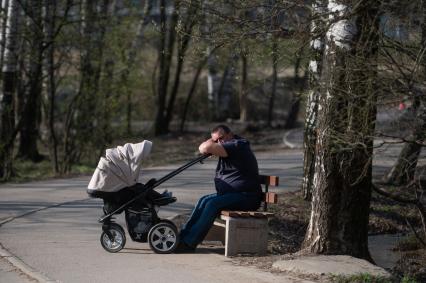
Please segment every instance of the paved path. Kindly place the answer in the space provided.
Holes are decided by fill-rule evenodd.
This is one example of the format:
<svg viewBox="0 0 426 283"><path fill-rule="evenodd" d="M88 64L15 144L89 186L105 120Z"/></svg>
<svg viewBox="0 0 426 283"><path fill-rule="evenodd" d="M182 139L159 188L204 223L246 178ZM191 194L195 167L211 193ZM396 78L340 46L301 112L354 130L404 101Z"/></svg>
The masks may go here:
<svg viewBox="0 0 426 283"><path fill-rule="evenodd" d="M100 246L99 239L101 228L97 221L101 214L101 202L97 199L88 199L85 190L90 177L70 178L20 184L7 184L0 186L0 229L0 242L3 246L2 257L6 253L12 254L18 262L17 266L39 281L82 282L145 282L150 281L165 282L303 282L287 276L273 274L249 267L234 266L223 254L223 249L203 247L196 254L178 255L154 255L147 244L134 243L129 239L124 250L116 254L107 253ZM178 199L177 203L164 207L160 212L161 217L170 217L190 210L200 196L213 191L212 179L216 161L212 159L202 164L198 164L160 186L173 192ZM296 190L300 181L302 156L300 151L282 150L274 153L257 153L262 174L279 174L285 185L275 190ZM144 181L152 177L160 177L175 169L178 165L145 169L142 176ZM0 282L27 282L17 273L0 265ZM117 220L123 224L123 218Z"/></svg>
<svg viewBox="0 0 426 283"><path fill-rule="evenodd" d="M203 247L195 254L179 255L161 255L153 254L147 244L134 243L129 239L125 249L116 254L107 253L100 246L99 239L101 228L97 221L101 214L101 202L97 199L88 199L85 190L90 177L70 178L20 184L5 184L0 186L0 271L0 282L29 282L30 278L45 282L50 280L64 282L171 282L304 282L281 274L274 274L250 267L236 266L228 259L223 256L223 249ZM196 165L165 183L160 187L173 192L178 199L176 203L163 208L160 212L161 217L170 217L182 213L189 212L200 196L213 191L212 179L216 161L211 159L202 164ZM277 191L298 190L302 175L302 154L300 149L281 149L274 152L257 153L261 173L279 175L281 184ZM375 173L380 174L392 165L399 151L398 147L390 146L376 150ZM144 182L152 177L161 177L179 166L175 165L145 169L142 178ZM24 272L30 277L23 276L15 267ZM424 154L420 164L425 164ZM123 219L119 217L118 222L123 224ZM15 268L7 262L14 262Z"/></svg>

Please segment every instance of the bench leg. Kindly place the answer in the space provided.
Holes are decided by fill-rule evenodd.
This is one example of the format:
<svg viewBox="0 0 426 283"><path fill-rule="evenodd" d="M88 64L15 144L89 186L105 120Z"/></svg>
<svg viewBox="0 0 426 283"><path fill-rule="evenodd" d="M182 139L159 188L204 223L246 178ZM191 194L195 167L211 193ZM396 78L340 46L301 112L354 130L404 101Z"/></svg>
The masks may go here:
<svg viewBox="0 0 426 283"><path fill-rule="evenodd" d="M268 230L267 219L263 218L259 219L255 218L235 218L224 216L226 217L222 217L226 222L225 249L225 256L233 256L241 253L245 253L266 254L267 250Z"/></svg>

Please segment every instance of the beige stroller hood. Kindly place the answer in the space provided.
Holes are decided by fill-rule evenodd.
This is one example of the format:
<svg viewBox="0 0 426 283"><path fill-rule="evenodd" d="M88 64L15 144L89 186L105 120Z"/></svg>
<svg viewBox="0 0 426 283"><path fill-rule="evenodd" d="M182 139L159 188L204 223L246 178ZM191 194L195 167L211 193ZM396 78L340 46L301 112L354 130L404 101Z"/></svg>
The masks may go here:
<svg viewBox="0 0 426 283"><path fill-rule="evenodd" d="M141 169L141 163L142 159L150 154L152 145L151 141L146 140L142 142L135 144L128 143L123 146L119 146L115 148L107 149L105 157L101 157L97 167L88 185L88 194L94 191L115 192L120 190L123 188L131 186L137 183Z"/></svg>

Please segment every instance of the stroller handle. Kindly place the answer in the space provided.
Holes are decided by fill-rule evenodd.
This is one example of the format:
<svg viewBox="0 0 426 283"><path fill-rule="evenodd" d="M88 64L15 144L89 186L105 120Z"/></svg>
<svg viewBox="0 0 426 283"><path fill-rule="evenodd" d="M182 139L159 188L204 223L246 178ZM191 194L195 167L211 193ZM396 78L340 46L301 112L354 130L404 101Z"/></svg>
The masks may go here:
<svg viewBox="0 0 426 283"><path fill-rule="evenodd" d="M156 187L168 180L172 178L183 171L199 162L202 163L202 161L212 155L210 154L206 154L198 157L192 160L185 164L158 180L150 186L143 192L131 200L122 205L118 208L112 212L101 217L98 221L102 223L106 220L112 216L117 212L121 210L127 206L140 198L145 195Z"/></svg>

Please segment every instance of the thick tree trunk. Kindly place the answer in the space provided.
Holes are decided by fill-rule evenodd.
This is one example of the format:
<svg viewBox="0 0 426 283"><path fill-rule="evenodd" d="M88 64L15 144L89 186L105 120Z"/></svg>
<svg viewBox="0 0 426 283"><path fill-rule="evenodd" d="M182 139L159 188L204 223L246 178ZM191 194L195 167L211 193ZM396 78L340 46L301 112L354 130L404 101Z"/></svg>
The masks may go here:
<svg viewBox="0 0 426 283"><path fill-rule="evenodd" d="M331 25L328 32L323 66L321 95L319 101L318 125L315 168L311 217L303 246L310 252L324 254L346 254L371 260L368 249L368 225L371 188L373 135L375 126L376 102L375 83L377 67L378 21L378 1L366 0L360 2L355 11L351 11L352 1L329 1L330 19L335 21L335 17L355 15L348 19L340 19Z"/></svg>
<svg viewBox="0 0 426 283"><path fill-rule="evenodd" d="M324 23L321 16L326 10L327 4L327 0L316 0L312 5L313 11L312 16L311 29L312 37L310 46L311 50L311 58L308 69L309 73L309 94L306 103L305 117L304 134L304 141L303 146L304 156L302 188L303 196L305 200L311 200L312 196L312 185L314 174L316 135L319 93L319 80L321 75L325 36L324 31L326 23Z"/></svg>
<svg viewBox="0 0 426 283"><path fill-rule="evenodd" d="M29 64L28 81L29 86L24 95L26 96L24 100L23 111L20 111L22 125L19 131L20 133L20 141L17 155L19 158L26 159L36 162L40 161L43 158L38 151L37 143L39 138L39 131L41 116L42 65L43 55L43 36L40 29L42 26L42 11L41 2L37 0L28 1L28 8L30 20L28 26L29 30L31 31L30 38L30 51L28 63Z"/></svg>
<svg viewBox="0 0 426 283"><path fill-rule="evenodd" d="M20 4L16 1L12 1L9 4L7 16L7 24L5 42L4 63L2 67L2 91L0 99L0 112L1 117L0 124L0 178L8 180L11 176L13 171L12 165L13 157L13 143L14 135L13 133L15 125L14 116L14 97L16 89L16 85L18 46L18 32L20 12Z"/></svg>

